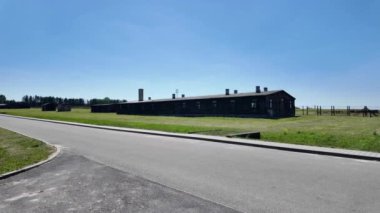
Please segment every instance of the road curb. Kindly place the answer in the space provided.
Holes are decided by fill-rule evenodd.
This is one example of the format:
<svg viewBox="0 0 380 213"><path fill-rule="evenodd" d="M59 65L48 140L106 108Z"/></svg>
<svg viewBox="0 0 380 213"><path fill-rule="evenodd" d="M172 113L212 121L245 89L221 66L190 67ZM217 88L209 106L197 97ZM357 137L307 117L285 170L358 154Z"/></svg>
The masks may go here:
<svg viewBox="0 0 380 213"><path fill-rule="evenodd" d="M68 125L108 130L151 135L170 137L199 140L221 143L231 144L256 147L263 148L302 153L323 155L330 156L355 159L376 161L380 161L380 153L370 152L351 150L339 149L335 148L317 147L311 146L290 144L274 142L242 139L232 138L226 138L219 136L192 135L166 132L149 130L144 130L127 128L106 126L95 125L72 122L60 121L27 117L17 116L4 114L0 114L4 116L12 117L29 120L33 120Z"/></svg>
<svg viewBox="0 0 380 213"><path fill-rule="evenodd" d="M2 180L10 177L24 172L29 170L40 166L44 164L49 162L55 158L60 154L62 149L61 146L57 145L50 144L50 143L43 140L39 140L46 144L55 148L55 151L51 154L50 154L48 158L44 160L31 165L26 166L20 169L13 171L0 175L0 180ZM15 131L12 131L25 136L31 138L31 137Z"/></svg>

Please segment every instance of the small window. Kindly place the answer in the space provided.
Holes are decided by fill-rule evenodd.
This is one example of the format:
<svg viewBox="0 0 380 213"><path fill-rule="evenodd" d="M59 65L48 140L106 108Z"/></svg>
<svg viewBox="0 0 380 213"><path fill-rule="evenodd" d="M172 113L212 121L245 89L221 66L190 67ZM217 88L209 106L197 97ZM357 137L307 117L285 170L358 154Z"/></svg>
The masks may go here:
<svg viewBox="0 0 380 213"><path fill-rule="evenodd" d="M217 108L217 101L215 99L214 101L212 101L214 109L215 108Z"/></svg>
<svg viewBox="0 0 380 213"><path fill-rule="evenodd" d="M234 108L235 106L235 100L230 100L231 107Z"/></svg>
<svg viewBox="0 0 380 213"><path fill-rule="evenodd" d="M256 102L254 99L251 103L251 108L254 109L257 107Z"/></svg>
<svg viewBox="0 0 380 213"><path fill-rule="evenodd" d="M198 101L196 102L197 108L198 110L202 108L201 107L200 101Z"/></svg>
<svg viewBox="0 0 380 213"><path fill-rule="evenodd" d="M269 107L271 110L272 106L272 99L270 99L269 103Z"/></svg>
<svg viewBox="0 0 380 213"><path fill-rule="evenodd" d="M292 101L290 101L290 110L292 107Z"/></svg>
<svg viewBox="0 0 380 213"><path fill-rule="evenodd" d="M186 103L184 101L182 104L182 108L185 109L186 107Z"/></svg>

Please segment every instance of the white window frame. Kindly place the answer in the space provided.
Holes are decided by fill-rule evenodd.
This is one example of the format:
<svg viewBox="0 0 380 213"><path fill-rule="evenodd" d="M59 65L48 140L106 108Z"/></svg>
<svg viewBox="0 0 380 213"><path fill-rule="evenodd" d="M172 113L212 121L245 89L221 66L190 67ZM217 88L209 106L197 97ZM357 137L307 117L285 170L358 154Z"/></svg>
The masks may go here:
<svg viewBox="0 0 380 213"><path fill-rule="evenodd" d="M257 105L256 100L252 100L251 103L251 109L256 109L257 107Z"/></svg>

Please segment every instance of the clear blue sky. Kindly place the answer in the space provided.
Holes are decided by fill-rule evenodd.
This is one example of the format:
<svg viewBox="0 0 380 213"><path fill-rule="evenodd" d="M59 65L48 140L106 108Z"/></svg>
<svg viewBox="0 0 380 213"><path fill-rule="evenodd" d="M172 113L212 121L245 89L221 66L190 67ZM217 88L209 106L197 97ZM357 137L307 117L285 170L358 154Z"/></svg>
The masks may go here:
<svg viewBox="0 0 380 213"><path fill-rule="evenodd" d="M282 0L274 1L239 1L207 0L169 1L165 0L149 1L138 0L134 1L121 0L104 1L88 0L40 1L0 0L0 94L5 94L7 98L19 100L24 94L49 96L95 98L111 97L120 99L137 100L137 88L145 88L145 97L160 98L169 98L176 89L188 96L224 93L224 88L237 89L242 92L253 91L256 85L266 86L270 89L284 89L297 98L296 105L356 105L380 106L380 1L365 0L291 1Z"/></svg>

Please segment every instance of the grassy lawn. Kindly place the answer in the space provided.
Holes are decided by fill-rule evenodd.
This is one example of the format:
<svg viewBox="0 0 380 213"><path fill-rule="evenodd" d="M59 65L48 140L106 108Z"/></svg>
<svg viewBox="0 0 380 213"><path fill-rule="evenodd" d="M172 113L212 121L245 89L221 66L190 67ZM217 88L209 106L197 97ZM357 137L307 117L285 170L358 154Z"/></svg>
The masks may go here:
<svg viewBox="0 0 380 213"><path fill-rule="evenodd" d="M31 138L26 137L22 135L0 128L0 175L11 171L16 170L31 164L36 163L47 158L54 150L54 148L49 146L42 142Z"/></svg>
<svg viewBox="0 0 380 213"><path fill-rule="evenodd" d="M90 113L90 109L75 109L71 112L43 112L39 109L1 109L0 112L15 115L84 123L113 126L157 130L181 133L194 133L216 135L223 135L234 133L252 131L260 131L264 140L288 143L340 148L380 152L380 117L343 116L317 116L313 115L279 119L236 118L210 117L179 117L155 116L117 115L113 113Z"/></svg>

